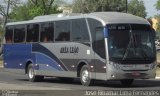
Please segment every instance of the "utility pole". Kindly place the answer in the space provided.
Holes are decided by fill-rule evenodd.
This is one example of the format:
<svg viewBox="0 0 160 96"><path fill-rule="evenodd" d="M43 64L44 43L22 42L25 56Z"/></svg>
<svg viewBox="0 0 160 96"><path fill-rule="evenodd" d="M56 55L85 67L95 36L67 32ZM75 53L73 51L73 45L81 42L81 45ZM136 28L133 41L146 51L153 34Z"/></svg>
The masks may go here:
<svg viewBox="0 0 160 96"><path fill-rule="evenodd" d="M128 0L126 0L126 13L128 13Z"/></svg>

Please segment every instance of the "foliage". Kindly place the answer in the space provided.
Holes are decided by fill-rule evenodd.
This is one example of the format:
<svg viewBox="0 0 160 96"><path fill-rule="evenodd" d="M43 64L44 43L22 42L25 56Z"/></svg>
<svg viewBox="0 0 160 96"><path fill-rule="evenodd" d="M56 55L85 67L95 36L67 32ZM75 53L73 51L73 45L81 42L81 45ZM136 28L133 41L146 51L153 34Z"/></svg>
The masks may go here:
<svg viewBox="0 0 160 96"><path fill-rule="evenodd" d="M144 5L144 2L141 0L131 0L128 5L128 12L134 15L135 15L145 18L147 16L147 12L145 11L146 9Z"/></svg>
<svg viewBox="0 0 160 96"><path fill-rule="evenodd" d="M8 7L9 9L9 10L14 7L18 6L21 2L20 0L2 0L0 6L0 15L3 15L1 16L6 17L8 15L6 11Z"/></svg>
<svg viewBox="0 0 160 96"><path fill-rule="evenodd" d="M107 11L125 11L125 0L74 0L73 5L73 12L78 13L88 13L92 12Z"/></svg>
<svg viewBox="0 0 160 96"><path fill-rule="evenodd" d="M155 31L160 32L160 15L158 15L154 17L159 21L157 22L159 22L157 26L157 30ZM160 33L159 32L159 34L160 34Z"/></svg>
<svg viewBox="0 0 160 96"><path fill-rule="evenodd" d="M158 23L157 30L156 30L159 37L160 37L160 14L158 15L155 16L155 17L158 21ZM155 5L156 9L159 10L160 10L160 0L157 0L156 4Z"/></svg>
<svg viewBox="0 0 160 96"><path fill-rule="evenodd" d="M157 0L156 4L155 5L156 9L159 10L160 10L160 0Z"/></svg>
<svg viewBox="0 0 160 96"><path fill-rule="evenodd" d="M107 11L111 11L126 12L126 0L74 0L73 5L73 12L76 13L85 13L96 12ZM134 15L140 16L145 18L147 14L145 10L146 10L144 4L145 3L141 0L142 1L136 0L130 0L130 2L128 2L128 13L130 13Z"/></svg>
<svg viewBox="0 0 160 96"><path fill-rule="evenodd" d="M15 8L13 8L13 10L10 14L10 18L16 20L16 21L23 20L27 20L31 19L36 16L43 15L45 15L58 13L62 12L57 9L58 7L54 2L56 1L54 0L31 0L27 2L21 6L19 6Z"/></svg>

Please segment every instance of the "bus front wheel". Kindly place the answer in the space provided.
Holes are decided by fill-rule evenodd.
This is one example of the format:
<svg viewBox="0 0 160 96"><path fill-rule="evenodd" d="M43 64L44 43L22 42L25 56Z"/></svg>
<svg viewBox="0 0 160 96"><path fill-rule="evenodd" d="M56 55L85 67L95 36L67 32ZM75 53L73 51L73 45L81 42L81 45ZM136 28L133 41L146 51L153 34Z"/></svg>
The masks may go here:
<svg viewBox="0 0 160 96"><path fill-rule="evenodd" d="M92 78L91 80L91 78L89 69L87 65L85 65L81 68L80 75L80 80L82 84L82 85L87 86L91 86L93 83L94 82Z"/></svg>
<svg viewBox="0 0 160 96"><path fill-rule="evenodd" d="M28 77L29 81L33 82L42 81L44 78L44 76L36 76L34 70L33 64L30 64L28 67L27 74L28 72Z"/></svg>
<svg viewBox="0 0 160 96"><path fill-rule="evenodd" d="M132 82L133 84L134 79L125 79L120 81L123 86L127 87L131 86Z"/></svg>

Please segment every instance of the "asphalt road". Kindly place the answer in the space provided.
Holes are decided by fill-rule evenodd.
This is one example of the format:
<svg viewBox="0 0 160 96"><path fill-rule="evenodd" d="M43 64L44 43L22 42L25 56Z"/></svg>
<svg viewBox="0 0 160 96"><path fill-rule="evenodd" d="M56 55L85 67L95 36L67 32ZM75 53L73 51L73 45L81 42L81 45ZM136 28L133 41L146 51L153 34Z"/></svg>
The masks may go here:
<svg viewBox="0 0 160 96"><path fill-rule="evenodd" d="M79 96L88 95L88 94L94 96L104 96L104 94L103 95L99 95L98 90L108 90L115 91L115 90L119 91L123 91L127 90L127 92L136 90L138 91L142 90L146 91L147 90L158 90L159 94L156 95L159 96L160 94L160 79L139 80L135 80L132 86L128 87L123 87L120 83L119 81L97 81L96 80L95 85L89 87L83 86L81 85L79 80L77 79L76 79L72 82L63 82L56 78L45 78L45 80L41 82L29 82L26 75L22 75L14 73L7 72L2 69L4 68L0 68L0 91L1 89L3 94L7 92L3 92L3 91L8 90L19 90L18 92L20 93L19 91L23 92L25 94L17 95L13 95L16 96L28 96L29 93L35 96L51 96L50 93L53 96ZM128 96L128 94L126 93L127 95L122 95L124 96ZM0 94L0 95L5 96L7 95ZM91 93L86 93L89 91ZM153 96L156 96L155 93ZM109 95L105 95L105 96L109 96ZM133 96L135 95L131 95L129 96ZM40 92L41 94L41 95L39 94ZM53 93L55 94L53 95L52 93ZM112 95L110 95L110 96L114 96ZM39 95L34 95L37 94ZM139 96L141 95L136 95ZM14 91L16 92L18 91ZM10 93L12 93L11 91ZM149 95L151 96L153 95ZM35 92L37 93L34 93ZM60 95L57 95L58 94Z"/></svg>

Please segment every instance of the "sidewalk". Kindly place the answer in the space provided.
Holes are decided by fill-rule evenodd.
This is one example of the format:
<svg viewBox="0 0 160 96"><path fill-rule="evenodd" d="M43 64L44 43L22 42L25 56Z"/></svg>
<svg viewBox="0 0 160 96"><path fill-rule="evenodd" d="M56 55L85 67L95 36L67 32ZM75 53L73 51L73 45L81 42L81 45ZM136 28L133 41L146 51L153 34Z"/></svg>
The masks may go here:
<svg viewBox="0 0 160 96"><path fill-rule="evenodd" d="M0 67L3 67L3 61L0 60Z"/></svg>
<svg viewBox="0 0 160 96"><path fill-rule="evenodd" d="M156 79L160 79L160 68L157 68L156 73Z"/></svg>

